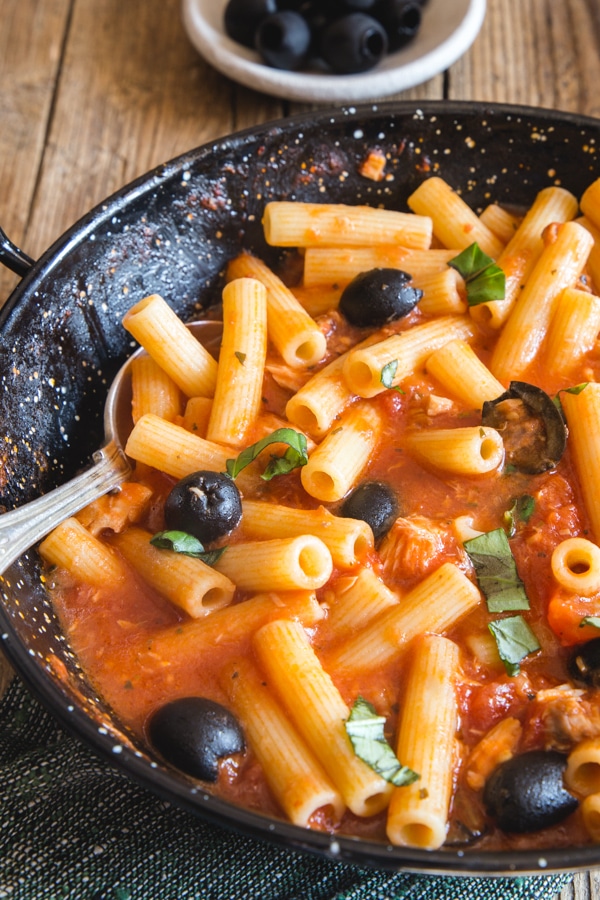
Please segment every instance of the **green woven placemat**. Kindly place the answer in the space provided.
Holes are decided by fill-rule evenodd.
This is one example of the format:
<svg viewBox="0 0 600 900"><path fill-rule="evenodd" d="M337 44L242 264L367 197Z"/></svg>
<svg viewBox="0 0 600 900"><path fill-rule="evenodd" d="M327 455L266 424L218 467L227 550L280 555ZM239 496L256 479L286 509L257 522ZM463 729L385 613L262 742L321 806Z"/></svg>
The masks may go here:
<svg viewBox="0 0 600 900"><path fill-rule="evenodd" d="M169 805L110 767L64 731L15 678L0 704L0 897L15 900L218 900L448 900L473 896L483 900L551 900L569 881L571 876L542 876L505 879L435 877L384 873L290 852L205 824L190 814Z"/></svg>

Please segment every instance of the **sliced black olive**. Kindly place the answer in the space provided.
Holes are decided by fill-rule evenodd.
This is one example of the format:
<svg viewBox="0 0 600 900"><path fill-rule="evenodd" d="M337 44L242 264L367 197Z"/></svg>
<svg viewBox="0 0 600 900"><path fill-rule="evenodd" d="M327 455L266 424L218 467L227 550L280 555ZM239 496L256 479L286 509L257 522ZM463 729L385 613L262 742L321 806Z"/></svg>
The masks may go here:
<svg viewBox="0 0 600 900"><path fill-rule="evenodd" d="M600 687L600 636L588 642L581 646L576 647L572 652L568 660L567 665L568 674L573 680L590 686L596 688Z"/></svg>
<svg viewBox="0 0 600 900"><path fill-rule="evenodd" d="M508 390L494 400L484 402L482 409L482 424L496 429L501 433L504 443L507 464L526 474L537 474L555 467L560 460L566 447L567 429L562 413L547 393L535 386L524 382L512 381Z"/></svg>
<svg viewBox="0 0 600 900"><path fill-rule="evenodd" d="M235 716L227 709L218 703L202 697L186 697L169 702L160 708L152 715L148 727L148 735L152 744L169 763L188 774L204 781L215 782L218 776L218 763L220 759L244 751L245 745L243 731Z"/></svg>
<svg viewBox="0 0 600 900"><path fill-rule="evenodd" d="M366 522L370 525L376 541L383 537L390 529L399 514L399 505L397 496L391 487L386 483L377 481L365 481L352 491L344 501L338 513L343 517L358 519Z"/></svg>
<svg viewBox="0 0 600 900"><path fill-rule="evenodd" d="M528 833L557 824L573 812L578 807L578 801L563 785L563 774L566 764L566 757L557 751L532 750L514 757L496 767L485 784L483 795L484 804L489 814L500 828L507 833Z"/></svg>
<svg viewBox="0 0 600 900"><path fill-rule="evenodd" d="M239 523L242 513L242 507L239 491L232 479L225 474L209 471L198 471L187 476L178 482L173 488L166 499L164 511L167 528L171 530L181 530L193 535L203 544L207 544L229 533Z"/></svg>
<svg viewBox="0 0 600 900"><path fill-rule="evenodd" d="M401 270L390 268L375 268L357 275L343 290L339 304L340 311L351 324L358 326L380 326L386 323L403 317L412 311L422 296L422 292L410 285L411 275Z"/></svg>

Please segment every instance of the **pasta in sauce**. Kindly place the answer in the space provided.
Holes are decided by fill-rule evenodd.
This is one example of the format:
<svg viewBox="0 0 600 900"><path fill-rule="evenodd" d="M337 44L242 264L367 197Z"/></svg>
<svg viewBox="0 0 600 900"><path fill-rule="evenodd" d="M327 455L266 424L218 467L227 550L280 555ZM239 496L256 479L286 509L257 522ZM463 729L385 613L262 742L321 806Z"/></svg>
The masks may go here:
<svg viewBox="0 0 600 900"><path fill-rule="evenodd" d="M265 213L266 240L300 248L307 282L293 286L249 253L229 262L223 301L223 339L219 364L192 344L182 324L157 294L136 304L123 323L151 354L133 372L135 426L126 451L137 461L133 478L119 493L102 498L56 529L41 545L50 591L73 648L94 684L127 727L146 739L154 712L177 698L206 697L231 710L241 723L247 748L220 759L214 790L229 801L309 827L432 849L445 843L494 849L557 846L598 840L596 805L600 796L600 695L593 681L573 677L572 658L600 634L600 361L597 350L600 304L587 262L597 250L586 224L600 222L596 185L579 201L560 188L547 188L522 218L495 210L479 218L442 179L430 178L409 198L410 213L272 202ZM149 543L165 529L165 503L176 482L195 471L230 472L241 494L240 522L209 545L224 552L209 562ZM564 818L506 827L491 808L485 790L497 768L534 750L560 754L569 806ZM352 325L343 312L343 290L364 267L405 270L419 303L383 324ZM393 785L350 738L349 720L360 699L379 716L389 751L418 779ZM344 514L346 498L364 482L383 484L394 499L393 514L378 537L362 517ZM503 296L469 305L475 274L454 263L474 243L504 280ZM543 419L541 393L562 406L558 427ZM550 427L564 430L568 424L566 450L550 458ZM512 560L515 592L490 594L490 581L504 580ZM265 446L233 477L230 463L262 440ZM293 459L283 474L262 478L272 457ZM306 439L307 459L293 457L290 430Z"/></svg>

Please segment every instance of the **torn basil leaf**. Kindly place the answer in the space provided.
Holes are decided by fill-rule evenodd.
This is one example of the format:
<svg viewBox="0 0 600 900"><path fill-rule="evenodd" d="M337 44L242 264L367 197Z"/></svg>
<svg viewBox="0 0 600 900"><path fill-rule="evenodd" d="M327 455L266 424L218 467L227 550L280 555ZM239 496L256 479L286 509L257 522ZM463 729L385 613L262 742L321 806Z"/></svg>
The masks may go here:
<svg viewBox="0 0 600 900"><path fill-rule="evenodd" d="M487 302L505 299L505 273L494 261L491 257L484 253L475 241L457 256L448 262L448 265L458 271L465 281L468 305L472 306Z"/></svg>
<svg viewBox="0 0 600 900"><path fill-rule="evenodd" d="M307 443L305 435L291 428L280 428L244 450L234 459L227 459L226 464L227 474L235 479L240 472L256 459L265 448L272 444L279 443L288 444L288 448L283 456L273 456L261 477L265 480L270 480L277 475L287 474L294 469L303 466L308 462Z"/></svg>
<svg viewBox="0 0 600 900"><path fill-rule="evenodd" d="M490 622L488 626L496 641L500 658L504 664L507 672L511 676L519 675L520 670L520 663L524 658L540 649L540 645L534 633L522 616L517 615Z"/></svg>
<svg viewBox="0 0 600 900"><path fill-rule="evenodd" d="M203 544L195 537L187 532L173 530L169 531L163 531L156 534L150 539L150 543L155 547L159 549L167 549L177 553L199 559L205 563L211 566L215 564L225 551L225 547L209 551L205 550Z"/></svg>
<svg viewBox="0 0 600 900"><path fill-rule="evenodd" d="M503 612L529 609L529 603L523 583L519 577L507 536L503 528L499 528L477 536L464 542L464 547L472 562L475 569L478 583L481 590L485 595L489 612Z"/></svg>
<svg viewBox="0 0 600 900"><path fill-rule="evenodd" d="M600 629L600 617L596 616L587 616L582 619L580 623L580 627L585 627L583 626L589 625Z"/></svg>
<svg viewBox="0 0 600 900"><path fill-rule="evenodd" d="M346 731L349 737L356 755L385 780L397 786L403 786L411 784L420 778L419 774L400 763L384 736L384 730L385 718L378 715L374 707L360 695L353 705L351 712L345 723Z"/></svg>

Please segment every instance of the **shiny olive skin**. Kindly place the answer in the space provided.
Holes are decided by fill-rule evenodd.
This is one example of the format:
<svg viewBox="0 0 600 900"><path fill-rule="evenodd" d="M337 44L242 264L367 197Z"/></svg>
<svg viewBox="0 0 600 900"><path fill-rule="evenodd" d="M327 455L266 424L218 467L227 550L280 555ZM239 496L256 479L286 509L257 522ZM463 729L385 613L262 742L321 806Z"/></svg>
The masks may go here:
<svg viewBox="0 0 600 900"><path fill-rule="evenodd" d="M267 16L277 12L278 8L277 0L229 0L226 6L224 14L224 25L227 35L233 40L249 48L254 49L257 30L260 24Z"/></svg>
<svg viewBox="0 0 600 900"><path fill-rule="evenodd" d="M339 514L343 517L352 518L365 521L369 524L377 541L385 536L399 515L399 505L397 496L391 487L384 482L374 481L365 481L358 485L347 497L340 508Z"/></svg>
<svg viewBox="0 0 600 900"><path fill-rule="evenodd" d="M335 19L324 28L320 37L320 55L335 74L353 74L370 70L385 57L388 47L388 39L384 27L371 16L361 12L353 12Z"/></svg>
<svg viewBox="0 0 600 900"><path fill-rule="evenodd" d="M301 68L307 61L311 40L311 30L304 17L296 12L290 10L275 13L265 18L258 27L255 38L255 45L264 62L275 68L292 71Z"/></svg>
<svg viewBox="0 0 600 900"><path fill-rule="evenodd" d="M596 688L600 687L600 636L586 643L575 648L572 652L567 663L567 668L569 676L575 681Z"/></svg>
<svg viewBox="0 0 600 900"><path fill-rule="evenodd" d="M219 759L245 751L245 742L242 728L234 715L220 704L202 697L184 697L165 704L152 715L148 725L148 735L151 743L168 762L185 773L201 780L214 783L218 777Z"/></svg>
<svg viewBox="0 0 600 900"><path fill-rule="evenodd" d="M203 470L192 473L181 480L173 487L166 500L164 509L166 529L183 531L193 535L203 544L212 542L232 531L241 520L242 508L239 491L232 479L221 473Z"/></svg>
<svg viewBox="0 0 600 900"><path fill-rule="evenodd" d="M414 39L420 28L422 17L422 4L417 0L379 0L372 13L383 25L387 33L390 53L398 50Z"/></svg>
<svg viewBox="0 0 600 900"><path fill-rule="evenodd" d="M357 275L343 290L339 303L339 309L350 324L360 327L378 327L408 315L414 308L422 296L422 292L410 285L411 275L401 270L390 268L375 268Z"/></svg>
<svg viewBox="0 0 600 900"><path fill-rule="evenodd" d="M578 801L563 785L563 774L566 764L566 756L554 750L531 750L514 757L496 767L486 782L483 793L483 800L487 811L499 828L508 833L530 833L559 823L578 808Z"/></svg>

